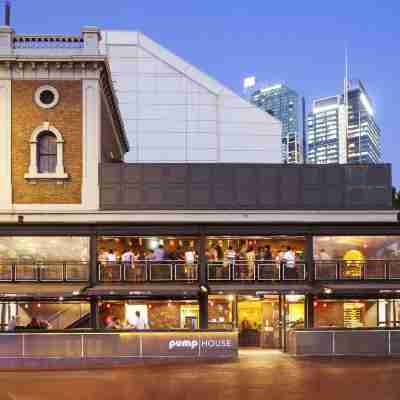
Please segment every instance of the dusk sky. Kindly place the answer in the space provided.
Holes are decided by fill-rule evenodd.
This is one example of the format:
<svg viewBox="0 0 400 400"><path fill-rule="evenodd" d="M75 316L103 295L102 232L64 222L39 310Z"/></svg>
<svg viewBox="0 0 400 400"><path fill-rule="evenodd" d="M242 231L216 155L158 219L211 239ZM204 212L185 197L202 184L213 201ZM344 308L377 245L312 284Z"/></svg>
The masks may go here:
<svg viewBox="0 0 400 400"><path fill-rule="evenodd" d="M351 1L337 0L333 2L310 1L236 1L218 0L186 1L168 0L149 1L117 0L113 1L73 0L66 2L47 0L32 1L14 0L12 4L12 24L17 33L78 33L82 25L95 25L104 29L140 30L162 45L237 92L241 92L241 82L247 75L255 75L259 81L274 82L284 82L305 96L309 106L312 98L337 94L343 87L344 63L344 47L349 46L351 77L362 79L374 103L378 123L382 131L383 161L393 163L394 184L400 188L399 134L400 104L400 49L400 2L392 0L386 1Z"/></svg>

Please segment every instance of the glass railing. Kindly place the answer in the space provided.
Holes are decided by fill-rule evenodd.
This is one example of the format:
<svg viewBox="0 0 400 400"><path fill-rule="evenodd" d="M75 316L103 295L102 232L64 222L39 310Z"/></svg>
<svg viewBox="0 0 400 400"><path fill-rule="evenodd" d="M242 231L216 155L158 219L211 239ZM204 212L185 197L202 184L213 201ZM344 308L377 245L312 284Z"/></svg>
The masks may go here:
<svg viewBox="0 0 400 400"><path fill-rule="evenodd" d="M314 260L314 266L315 280L391 280L400 279L400 259L370 259L362 261L327 260Z"/></svg>
<svg viewBox="0 0 400 400"><path fill-rule="evenodd" d="M197 262L193 263L189 263L179 260L163 260L161 261L147 260L132 262L106 262L102 261L98 262L98 279L102 282L176 282L193 282L198 280L198 266Z"/></svg>
<svg viewBox="0 0 400 400"><path fill-rule="evenodd" d="M62 262L23 262L11 260L0 260L0 281L5 282L84 282L89 280L89 262Z"/></svg>
<svg viewBox="0 0 400 400"><path fill-rule="evenodd" d="M302 262L280 262L260 260L250 261L229 261L212 261L207 263L208 281L275 281L306 280L306 264Z"/></svg>

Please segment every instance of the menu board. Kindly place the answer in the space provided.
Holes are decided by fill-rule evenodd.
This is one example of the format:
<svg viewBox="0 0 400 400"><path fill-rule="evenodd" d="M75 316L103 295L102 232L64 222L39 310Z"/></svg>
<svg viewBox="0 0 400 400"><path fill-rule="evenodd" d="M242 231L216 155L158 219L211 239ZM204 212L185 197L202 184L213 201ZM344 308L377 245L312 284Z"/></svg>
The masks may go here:
<svg viewBox="0 0 400 400"><path fill-rule="evenodd" d="M347 328L355 328L363 326L362 321L362 309L358 304L350 303L345 303L344 306L344 327Z"/></svg>

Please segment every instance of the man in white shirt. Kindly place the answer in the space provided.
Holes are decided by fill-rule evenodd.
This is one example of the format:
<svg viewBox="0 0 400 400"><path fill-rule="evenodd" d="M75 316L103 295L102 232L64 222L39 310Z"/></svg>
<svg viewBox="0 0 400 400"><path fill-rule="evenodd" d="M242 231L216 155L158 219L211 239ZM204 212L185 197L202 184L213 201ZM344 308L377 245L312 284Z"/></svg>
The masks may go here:
<svg viewBox="0 0 400 400"><path fill-rule="evenodd" d="M296 258L295 253L291 248L292 247L288 246L286 251L284 254L283 258L285 262L286 276L288 278L296 278L297 276L295 269L295 262Z"/></svg>
<svg viewBox="0 0 400 400"><path fill-rule="evenodd" d="M111 248L107 254L107 262L111 263L115 263L117 260L116 255L112 249Z"/></svg>
<svg viewBox="0 0 400 400"><path fill-rule="evenodd" d="M136 319L134 323L134 328L138 330L143 330L148 329L148 326L145 320L141 316L140 312L138 311L136 311L135 316L136 314Z"/></svg>
<svg viewBox="0 0 400 400"><path fill-rule="evenodd" d="M196 254L193 248L188 248L190 249L186 250L184 254L186 267L186 272L187 278L192 281L195 277L195 266L194 266Z"/></svg>

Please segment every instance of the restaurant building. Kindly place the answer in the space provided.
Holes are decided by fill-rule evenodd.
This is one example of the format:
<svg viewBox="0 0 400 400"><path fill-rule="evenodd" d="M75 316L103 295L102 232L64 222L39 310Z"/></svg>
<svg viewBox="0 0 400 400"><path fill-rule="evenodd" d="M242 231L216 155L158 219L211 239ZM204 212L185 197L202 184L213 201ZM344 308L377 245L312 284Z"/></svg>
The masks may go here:
<svg viewBox="0 0 400 400"><path fill-rule="evenodd" d="M92 332L143 330L159 334L172 331L184 334L210 331L214 339L203 342L226 346L224 336L239 332L239 345L287 350L292 331L337 328L351 331L361 328L396 328L400 323L400 226L392 204L391 165L293 165L247 162L123 162L129 146L112 81L107 57L101 50L100 30L92 27L84 28L80 36L34 35L16 35L9 26L0 30L0 168L0 322L2 331ZM168 344L169 350L196 351L199 345L187 340L175 339ZM89 341L82 338L82 350ZM48 334L44 343L51 341Z"/></svg>

